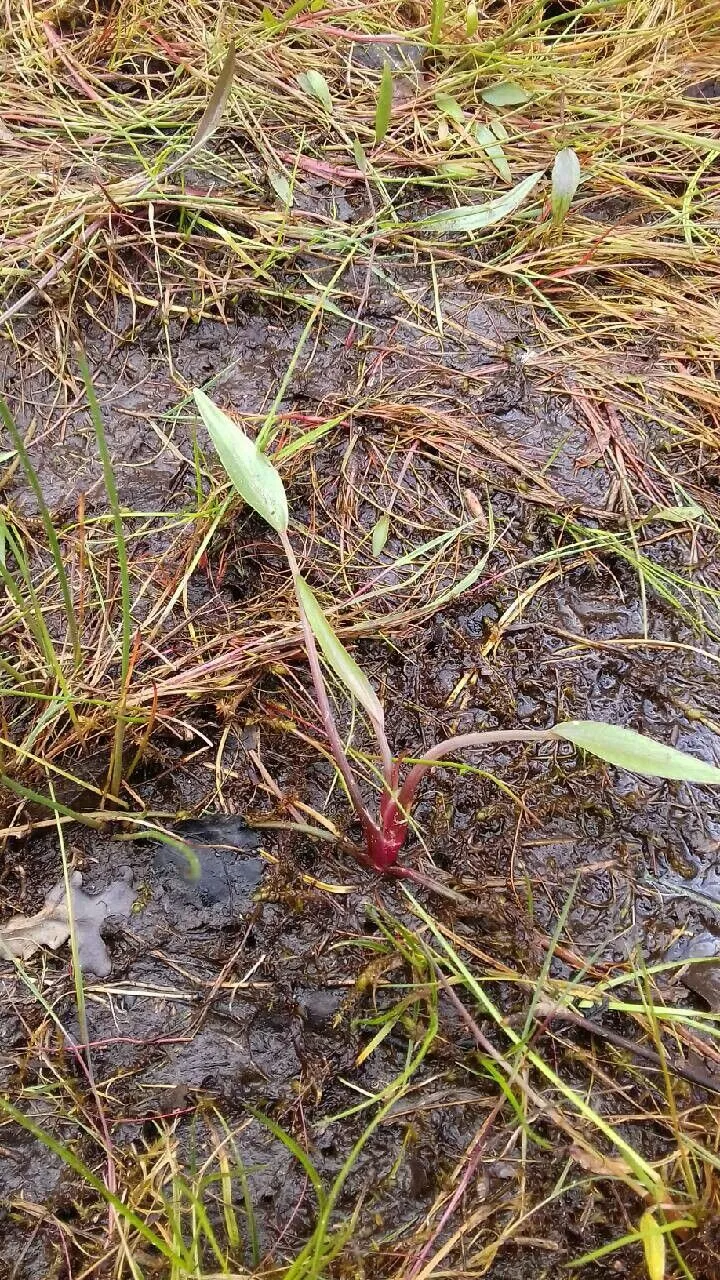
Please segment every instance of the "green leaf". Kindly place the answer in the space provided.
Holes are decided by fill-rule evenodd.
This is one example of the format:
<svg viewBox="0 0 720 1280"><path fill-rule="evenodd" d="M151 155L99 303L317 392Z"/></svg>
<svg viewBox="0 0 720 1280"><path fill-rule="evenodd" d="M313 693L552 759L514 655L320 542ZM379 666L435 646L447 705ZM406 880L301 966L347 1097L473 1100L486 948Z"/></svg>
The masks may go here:
<svg viewBox="0 0 720 1280"><path fill-rule="evenodd" d="M497 117L493 117L490 121L490 127L496 138L502 142L507 142L509 139L509 134L501 118Z"/></svg>
<svg viewBox="0 0 720 1280"><path fill-rule="evenodd" d="M666 1248L664 1233L655 1218L651 1210L646 1210L641 1217L639 1225L639 1232L643 1244L645 1259L649 1280L664 1280L665 1274Z"/></svg>
<svg viewBox="0 0 720 1280"><path fill-rule="evenodd" d="M478 27L478 13L476 0L469 0L466 10L466 33L468 38L472 39L477 35Z"/></svg>
<svg viewBox="0 0 720 1280"><path fill-rule="evenodd" d="M479 123L475 128L475 138L500 176L507 182L511 182L512 176L503 148L492 129Z"/></svg>
<svg viewBox="0 0 720 1280"><path fill-rule="evenodd" d="M324 76L318 70L312 69L298 75L297 80L301 88L308 92L320 102L330 115L333 110L333 104L328 84Z"/></svg>
<svg viewBox="0 0 720 1280"><path fill-rule="evenodd" d="M481 96L485 102L492 106L503 107L522 105L530 100L531 95L512 81L503 81L482 91Z"/></svg>
<svg viewBox="0 0 720 1280"><path fill-rule="evenodd" d="M480 205L466 206L442 211L419 220L415 225L440 232L470 232L486 228L499 222L514 212L532 191L543 175L543 171L536 171L500 197Z"/></svg>
<svg viewBox="0 0 720 1280"><path fill-rule="evenodd" d="M465 114L462 108L455 98L444 93L438 92L435 96L435 102L438 110L461 126L465 118Z"/></svg>
<svg viewBox="0 0 720 1280"><path fill-rule="evenodd" d="M235 72L235 42L231 42L219 76L186 155L193 154L204 146L218 127L231 91Z"/></svg>
<svg viewBox="0 0 720 1280"><path fill-rule="evenodd" d="M477 161L475 162L464 160L449 160L438 165L438 173L454 181L465 182L476 179L480 168Z"/></svg>
<svg viewBox="0 0 720 1280"><path fill-rule="evenodd" d="M379 88L375 119L375 142L376 146L384 138L390 123L392 109L393 91L393 85L392 70L390 62L386 60L384 64Z"/></svg>
<svg viewBox="0 0 720 1280"><path fill-rule="evenodd" d="M285 175L279 170L268 167L267 174L269 182L282 204L289 208L293 203L293 195L291 186Z"/></svg>
<svg viewBox="0 0 720 1280"><path fill-rule="evenodd" d="M372 548L374 557L378 558L381 554L387 542L390 525L390 516L386 513L381 516L377 521L373 529L372 536Z"/></svg>
<svg viewBox="0 0 720 1280"><path fill-rule="evenodd" d="M295 578L295 587L298 599L316 639L328 664L367 713L373 723L382 729L384 722L384 713L378 698L368 679L335 634L310 587L298 574Z"/></svg>
<svg viewBox="0 0 720 1280"><path fill-rule="evenodd" d="M671 506L653 509L649 514L648 519L678 523L690 523L702 519L705 513L703 508L697 504L692 503L685 505Z"/></svg>
<svg viewBox="0 0 720 1280"><path fill-rule="evenodd" d="M590 721L570 721L553 726L553 736L566 740L616 766L641 775L709 784L720 784L720 768L626 728L602 722Z"/></svg>
<svg viewBox="0 0 720 1280"><path fill-rule="evenodd" d="M358 168L363 174L367 172L367 159L366 154L362 145L356 136L352 141L353 154Z"/></svg>
<svg viewBox="0 0 720 1280"><path fill-rule="evenodd" d="M247 503L279 534L287 530L289 517L286 497L281 477L273 465L252 439L200 390L195 388L193 395L202 420L210 435L220 459L234 487Z"/></svg>
<svg viewBox="0 0 720 1280"><path fill-rule="evenodd" d="M568 211L580 181L581 175L580 165L576 152L571 148L567 148L560 151L556 156L552 171L552 180L551 203L553 218L556 223L563 221Z"/></svg>

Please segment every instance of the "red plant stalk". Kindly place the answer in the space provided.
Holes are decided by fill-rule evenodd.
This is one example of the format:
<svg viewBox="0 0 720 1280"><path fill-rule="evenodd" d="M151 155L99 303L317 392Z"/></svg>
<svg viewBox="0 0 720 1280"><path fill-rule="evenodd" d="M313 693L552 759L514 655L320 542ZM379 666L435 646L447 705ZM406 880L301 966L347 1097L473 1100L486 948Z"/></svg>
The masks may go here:
<svg viewBox="0 0 720 1280"><path fill-rule="evenodd" d="M384 787L379 806L379 824L371 817L350 764L333 714L324 679L315 638L299 594L296 590L303 636L319 712L331 751L363 830L367 852L365 860L377 871L397 875L416 876L408 869L397 866L398 855L407 838L410 813L418 787L427 772L438 762L459 751L501 743L549 741L554 739L553 730L494 730L454 736L430 748L422 760L413 766L398 791L400 762L393 760L383 725L373 718L372 722L381 757ZM299 575L299 568L292 546L286 533L280 531L280 538L295 583Z"/></svg>
<svg viewBox="0 0 720 1280"><path fill-rule="evenodd" d="M349 762L333 715L324 680L314 636L298 593L296 592L304 641L320 716L335 760L363 829L369 853L383 842L382 832L368 812ZM295 582L299 574L299 570L294 552L286 533L280 532L280 538ZM389 748L386 742L388 760Z"/></svg>
<svg viewBox="0 0 720 1280"><path fill-rule="evenodd" d="M394 786L391 792L385 792L380 801L381 828L381 839L369 854L379 854L379 860L374 862L378 869L385 870L394 865L407 836L409 817L418 787L427 772L438 762L459 751L496 744L515 742L537 742L554 740L553 730L492 730L455 736L437 744L428 750L423 759L411 769L399 791L396 790L399 765L394 765Z"/></svg>

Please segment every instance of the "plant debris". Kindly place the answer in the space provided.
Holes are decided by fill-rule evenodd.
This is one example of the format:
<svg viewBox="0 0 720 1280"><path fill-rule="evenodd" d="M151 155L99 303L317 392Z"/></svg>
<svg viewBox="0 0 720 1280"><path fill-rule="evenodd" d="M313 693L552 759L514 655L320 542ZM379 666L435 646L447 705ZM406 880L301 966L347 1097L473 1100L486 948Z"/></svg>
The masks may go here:
<svg viewBox="0 0 720 1280"><path fill-rule="evenodd" d="M100 931L109 919L128 917L136 897L132 888L132 872L128 870L123 878L113 882L98 894L92 896L82 891L82 874L74 870L70 878L72 902L68 904L65 881L60 879L47 893L43 907L33 916L16 915L0 927L0 955L27 961L41 946L57 951L70 937L72 923L76 931L78 956L82 970L103 978L111 972L112 963Z"/></svg>

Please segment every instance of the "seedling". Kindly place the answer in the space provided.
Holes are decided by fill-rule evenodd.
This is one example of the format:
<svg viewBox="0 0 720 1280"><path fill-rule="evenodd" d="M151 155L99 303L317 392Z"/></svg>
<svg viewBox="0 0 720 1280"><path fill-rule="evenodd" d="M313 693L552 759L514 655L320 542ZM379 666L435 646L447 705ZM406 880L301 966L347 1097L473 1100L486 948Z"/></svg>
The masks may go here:
<svg viewBox="0 0 720 1280"><path fill-rule="evenodd" d="M518 742L569 742L614 765L641 775L720 785L720 768L625 728L598 721L569 721L544 730L526 729L473 732L449 738L430 748L400 782L401 761L393 757L385 730L383 708L369 680L339 640L308 583L301 576L289 535L289 509L280 474L256 444L199 389L193 393L201 416L226 471L236 490L278 535L291 572L318 710L336 763L363 830L365 849L356 851L358 858L379 872L417 878L417 874L397 864L398 856L407 838L410 814L421 781L435 764L459 752L488 745ZM371 813L349 761L332 710L322 670L318 647L327 663L368 717L378 746L383 785L376 817Z"/></svg>

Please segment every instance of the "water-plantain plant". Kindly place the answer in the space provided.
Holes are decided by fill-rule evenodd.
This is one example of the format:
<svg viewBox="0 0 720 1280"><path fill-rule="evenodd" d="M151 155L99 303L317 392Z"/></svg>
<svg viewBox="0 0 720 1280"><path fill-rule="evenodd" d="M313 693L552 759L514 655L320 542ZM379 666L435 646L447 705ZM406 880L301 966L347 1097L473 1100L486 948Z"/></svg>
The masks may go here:
<svg viewBox="0 0 720 1280"><path fill-rule="evenodd" d="M419 786L426 772L436 763L463 750L501 743L567 741L618 767L647 776L720 785L720 768L625 728L598 721L569 721L544 729L491 730L454 736L431 747L400 781L401 762L393 757L385 730L383 708L370 681L337 637L312 590L301 575L289 536L289 511L285 490L278 471L250 437L199 389L193 393L201 416L234 488L278 535L292 576L302 631L319 712L333 756L363 830L365 847L357 856L378 871L398 875L413 874L397 864L398 855L406 840L411 809ZM368 717L378 745L383 785L376 816L370 811L347 756L326 689L319 652Z"/></svg>

